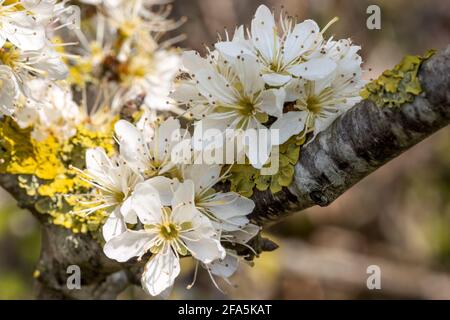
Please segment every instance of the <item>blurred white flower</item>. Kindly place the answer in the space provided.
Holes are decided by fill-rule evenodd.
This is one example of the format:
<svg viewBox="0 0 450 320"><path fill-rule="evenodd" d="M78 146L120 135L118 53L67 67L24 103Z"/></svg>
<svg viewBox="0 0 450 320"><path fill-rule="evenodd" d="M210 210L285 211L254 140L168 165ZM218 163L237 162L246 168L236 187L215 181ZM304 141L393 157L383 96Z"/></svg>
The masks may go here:
<svg viewBox="0 0 450 320"><path fill-rule="evenodd" d="M6 41L8 41L21 50L39 50L43 48L47 41L44 26L39 24L34 15L22 10L18 9L23 3L20 1L14 1L10 4L6 4L4 0L0 0L0 47L3 47Z"/></svg>
<svg viewBox="0 0 450 320"><path fill-rule="evenodd" d="M41 79L34 79L27 82L26 85L32 96L31 99L26 99L23 106L17 108L14 114L17 123L23 128L33 126L32 136L39 141L44 139L50 134L63 141L73 136L76 132L76 127L81 121L80 107L73 101L72 93L70 87L50 81Z"/></svg>
<svg viewBox="0 0 450 320"><path fill-rule="evenodd" d="M124 100L130 100L141 94L145 94L145 98L144 103L148 108L161 111L169 110L174 110L174 105L169 100L169 94L172 88L175 77L181 66L181 59L178 53L165 50L158 50L153 53L143 52L141 54L131 55L129 59L125 62L127 66L127 73L124 73L120 86L124 92Z"/></svg>
<svg viewBox="0 0 450 320"><path fill-rule="evenodd" d="M48 47L35 51L22 51L15 47L9 43L2 48L0 48L0 62L9 67L10 67L17 82L22 92L28 99L32 99L32 94L31 89L27 87L27 85L31 79L37 78L53 80L60 80L65 78L68 73L67 67L61 59L58 53Z"/></svg>
<svg viewBox="0 0 450 320"><path fill-rule="evenodd" d="M14 113L16 105L15 106L16 100L19 94L19 90L15 79L12 70L8 66L0 65L0 117L3 115L11 116Z"/></svg>

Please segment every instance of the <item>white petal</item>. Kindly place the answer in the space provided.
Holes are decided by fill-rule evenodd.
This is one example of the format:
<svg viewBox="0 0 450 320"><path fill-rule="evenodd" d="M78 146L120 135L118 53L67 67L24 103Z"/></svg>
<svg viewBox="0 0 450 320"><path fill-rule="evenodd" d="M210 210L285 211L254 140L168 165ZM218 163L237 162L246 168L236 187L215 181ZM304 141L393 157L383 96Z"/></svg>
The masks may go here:
<svg viewBox="0 0 450 320"><path fill-rule="evenodd" d="M237 270L239 263L239 259L234 256L227 254L224 260L216 260L206 266L210 269L211 273L217 276L224 278L228 278L232 276Z"/></svg>
<svg viewBox="0 0 450 320"><path fill-rule="evenodd" d="M205 97L211 102L223 103L232 105L238 103L238 100L231 86L223 76L212 70L208 69L204 69L199 71L196 76L197 81L199 81L198 88L201 94Z"/></svg>
<svg viewBox="0 0 450 320"><path fill-rule="evenodd" d="M165 290L173 285L175 278L180 274L180 267L178 259L170 248L169 246L167 249L153 256L146 265L142 277L141 282L144 290L149 294L153 296L159 295Z"/></svg>
<svg viewBox="0 0 450 320"><path fill-rule="evenodd" d="M284 53L283 60L285 65L296 59L309 50L314 46L314 41L318 42L322 41L322 36L320 32L320 28L318 27L317 23L312 20L305 20L305 21L296 25L293 30L289 34L285 41L284 46Z"/></svg>
<svg viewBox="0 0 450 320"><path fill-rule="evenodd" d="M6 38L5 37L1 32L1 29L0 32L0 48L3 47L4 43L6 42Z"/></svg>
<svg viewBox="0 0 450 320"><path fill-rule="evenodd" d="M274 18L270 10L266 6L263 5L259 6L251 23L251 29L252 39L255 46L267 61L273 61L276 51L279 47L279 39L276 33L276 27Z"/></svg>
<svg viewBox="0 0 450 320"><path fill-rule="evenodd" d="M112 259L116 260L120 262L125 262L134 257L140 257L148 251L150 243L154 236L154 235L142 230L141 231L127 230L127 231L109 240L105 245L103 249L106 256Z"/></svg>
<svg viewBox="0 0 450 320"><path fill-rule="evenodd" d="M221 54L230 59L236 58L238 56L243 54L252 55L253 55L249 47L248 43L246 43L244 39L240 41L227 41L219 42L215 44L215 47Z"/></svg>
<svg viewBox="0 0 450 320"><path fill-rule="evenodd" d="M61 80L65 79L68 75L69 71L66 64L62 60L58 53L47 48L35 54L30 54L32 60L37 58L39 62L34 64L34 68L45 71L48 78L55 80ZM22 55L26 58L27 54Z"/></svg>
<svg viewBox="0 0 450 320"><path fill-rule="evenodd" d="M248 243L252 238L256 236L261 229L262 228L258 226L253 224L248 224L245 228L232 232L229 233L234 236L233 237L233 241L237 243L244 244Z"/></svg>
<svg viewBox="0 0 450 320"><path fill-rule="evenodd" d="M258 109L270 115L277 117L281 116L283 110L283 106L285 101L285 93L284 89L271 89L263 92L261 96L261 103L258 107Z"/></svg>
<svg viewBox="0 0 450 320"><path fill-rule="evenodd" d="M331 73L336 69L336 63L332 60L328 58L320 58L316 59L313 59L303 63L293 66L287 70L298 77L302 77L308 80L316 80L323 79Z"/></svg>
<svg viewBox="0 0 450 320"><path fill-rule="evenodd" d="M129 196L121 206L120 208L120 212L125 222L131 224L136 224L137 222L137 217L136 213L133 208L132 204L132 200Z"/></svg>
<svg viewBox="0 0 450 320"><path fill-rule="evenodd" d="M305 91L304 87L307 80L298 79L294 78L284 87L285 93L286 93L285 102L291 102L296 100L303 95L300 93Z"/></svg>
<svg viewBox="0 0 450 320"><path fill-rule="evenodd" d="M204 207L210 211L217 217L225 220L234 217L241 216L245 216L251 213L254 209L255 205L253 200L244 197L234 192L229 192L227 193L222 193L218 194L211 198L208 202L204 202Z"/></svg>
<svg viewBox="0 0 450 320"><path fill-rule="evenodd" d="M173 99L178 102L185 103L192 103L200 101L201 102L207 100L203 98L203 96L199 97L199 92L196 86L190 83L181 83L170 96Z"/></svg>
<svg viewBox="0 0 450 320"><path fill-rule="evenodd" d="M99 173L101 174L105 172L105 166L111 166L111 162L103 148L99 147L96 148L87 150L85 158L86 158L86 168L94 173Z"/></svg>
<svg viewBox="0 0 450 320"><path fill-rule="evenodd" d="M288 140L292 136L300 133L304 129L307 116L308 113L305 111L293 111L284 114L273 123L270 130L278 130L279 134L279 144L282 144Z"/></svg>
<svg viewBox="0 0 450 320"><path fill-rule="evenodd" d="M211 238L202 238L196 241L192 241L185 239L184 240L189 250L193 257L199 260L204 263L210 263L215 260L225 258L226 252L219 241L215 239Z"/></svg>
<svg viewBox="0 0 450 320"><path fill-rule="evenodd" d="M271 135L269 130L264 127L256 131L256 138L254 133L250 129L246 131L244 139L246 148L246 154L248 158L251 165L259 170L266 163L269 158L272 147ZM259 126L263 127L262 125Z"/></svg>
<svg viewBox="0 0 450 320"><path fill-rule="evenodd" d="M157 149L158 153L157 155L159 160L165 159L165 158L170 156L170 151L171 153L172 146L179 142L181 139L180 123L178 119L174 119L173 117L169 117L160 125L158 129L157 139L159 140L153 142L157 145Z"/></svg>
<svg viewBox="0 0 450 320"><path fill-rule="evenodd" d="M286 75L278 73L273 72L271 73L264 73L262 78L269 86L273 86L277 87L285 85L288 81L290 81L292 77L290 75Z"/></svg>
<svg viewBox="0 0 450 320"><path fill-rule="evenodd" d="M119 211L119 209L115 209L110 215L107 219L102 228L102 231L103 237L105 241L109 241L114 238L122 234L127 231L126 225Z"/></svg>
<svg viewBox="0 0 450 320"><path fill-rule="evenodd" d="M249 219L244 216L236 216L238 217L233 217L226 220L224 220L220 222L213 221L213 225L216 229L220 229L223 232L231 232L240 230L243 227L249 223Z"/></svg>
<svg viewBox="0 0 450 320"><path fill-rule="evenodd" d="M189 179L193 181L195 186L195 193L198 194L203 191L207 188L211 188L218 180L220 176L222 165L212 165L195 164L187 166L184 170L184 175L185 179Z"/></svg>
<svg viewBox="0 0 450 320"><path fill-rule="evenodd" d="M182 63L189 73L194 74L200 70L207 68L209 68L209 65L206 59L202 58L196 51L187 51L183 52L182 57Z"/></svg>
<svg viewBox="0 0 450 320"><path fill-rule="evenodd" d="M27 15L24 11L19 11L11 14L2 23L2 34L7 37L10 42L22 50L38 50L44 47L46 39L44 27L37 24L33 19L31 15Z"/></svg>
<svg viewBox="0 0 450 320"><path fill-rule="evenodd" d="M176 190L173 195L172 203L172 207L176 207L180 205L192 205L194 204L195 192L195 187L193 181L189 180L184 181L184 182L179 184L177 189ZM174 210L173 214L173 216L175 212Z"/></svg>
<svg viewBox="0 0 450 320"><path fill-rule="evenodd" d="M178 186L178 180L169 179L169 178L161 176L157 176L150 179L144 182L146 185L151 186L158 192L160 200L162 205L166 206L171 204L173 196L174 191Z"/></svg>
<svg viewBox="0 0 450 320"><path fill-rule="evenodd" d="M123 120L119 120L115 125L115 133L120 143L120 155L132 166L137 169L144 169L144 166L142 156L142 152L147 152L147 148L145 144L141 133L134 125L127 121Z"/></svg>
<svg viewBox="0 0 450 320"><path fill-rule="evenodd" d="M151 179L141 183L137 185L133 193L130 198L132 208L136 213L140 221L144 224L155 224L160 222L162 218L162 205L158 191L153 187Z"/></svg>
<svg viewBox="0 0 450 320"><path fill-rule="evenodd" d="M243 90L246 96L252 96L256 94L260 91L264 89L264 82L260 75L260 70L261 68L257 61L255 57L248 55L244 55L234 63L234 67L243 87Z"/></svg>

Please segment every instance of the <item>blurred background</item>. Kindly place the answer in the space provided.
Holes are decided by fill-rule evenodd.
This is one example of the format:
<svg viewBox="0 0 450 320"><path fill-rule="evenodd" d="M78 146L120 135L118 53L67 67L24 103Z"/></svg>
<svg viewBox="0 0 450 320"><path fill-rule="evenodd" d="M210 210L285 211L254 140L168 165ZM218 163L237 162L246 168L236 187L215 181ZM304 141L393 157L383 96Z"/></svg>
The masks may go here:
<svg viewBox="0 0 450 320"><path fill-rule="evenodd" d="M241 298L248 299L369 299L393 298L450 299L450 128L447 127L385 166L355 186L327 208L313 208L297 214L266 230L266 235L279 244L280 249L257 258L253 267L242 264L238 273L232 280L238 287L218 283L227 295L220 293L212 284L206 272L200 272L195 288L186 291L185 286L191 282L194 266L185 260L182 274L172 298L185 299ZM179 45L184 48L192 48L204 52L204 44L211 46L219 33L223 34L224 27L232 31L237 24L248 24L259 4L265 4L279 12L283 9L300 20L311 18L323 26L336 15L341 19L325 35L351 39L360 45L367 79L375 78L384 70L392 67L406 54L420 54L431 48L444 49L450 42L450 2L446 0L405 0L383 1L339 0L287 0L283 1L233 0L176 0L174 4L174 16L186 16L190 20L177 31L187 35L187 40ZM40 235L38 225L29 213L20 210L6 193L0 190L0 299L33 299L32 273L39 254ZM381 30L367 30L366 25L366 8L375 3L381 8ZM381 290L369 290L366 285L367 269L372 264L381 268ZM120 296L124 299L148 298L138 287L129 289Z"/></svg>

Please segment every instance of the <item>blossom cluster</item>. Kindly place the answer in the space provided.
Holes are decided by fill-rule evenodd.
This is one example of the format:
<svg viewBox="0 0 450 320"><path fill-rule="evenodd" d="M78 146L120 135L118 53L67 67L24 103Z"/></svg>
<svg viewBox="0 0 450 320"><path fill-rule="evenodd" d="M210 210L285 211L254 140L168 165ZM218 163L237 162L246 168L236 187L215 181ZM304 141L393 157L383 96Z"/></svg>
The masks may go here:
<svg viewBox="0 0 450 320"><path fill-rule="evenodd" d="M324 33L335 19L322 29L311 19L297 24L292 18L281 16L278 26L272 13L266 6L259 6L251 23L251 28L246 30L243 25L237 28L232 39L227 33L225 41L216 42L214 50L209 50L205 58L193 51L184 52L182 58L183 67L187 75L172 95L177 102L188 106L196 129L201 130L203 139L193 144L195 148L216 147L215 141L218 137L209 137L205 132L210 129L221 130L223 139L241 139L248 160L256 168L261 168L268 160L273 147L284 143L294 136L300 139L311 132L310 142L339 116L360 100L359 92L363 85L361 66L362 60L358 53L360 47L353 45L349 39L336 40L324 38ZM278 132L278 139L274 139L272 134L258 135L245 134L250 131L268 130ZM227 129L234 129L235 135L225 134ZM253 137L260 137L258 141ZM251 147L258 144L258 148Z"/></svg>
<svg viewBox="0 0 450 320"><path fill-rule="evenodd" d="M321 29L312 19L297 23L294 19L281 15L279 22L265 5L258 8L249 28L237 27L232 37L227 33L203 58L195 51L182 51L172 46L182 37L161 40L164 33L178 27L184 20L171 20L165 0L80 0L80 7L56 0L0 0L0 117L11 119L22 129L29 129L36 145L50 137L64 146L64 164L70 163L70 170L88 186L88 193L64 195L79 199L72 213L88 215L99 213L107 217L101 228L104 254L114 260L145 265L141 278L142 286L148 294L167 296L180 272L180 257L192 258L196 265L204 268L216 286L217 276L228 282L247 252L254 252L250 242L262 229L249 217L256 204L240 190L234 190L232 175L236 174L240 158L244 157L246 165L258 172L258 187L264 188L263 168L275 160L284 169L276 183L277 190L290 184L301 145L309 142L360 99L359 92L363 85L359 48L348 39L325 39L324 34L335 19ZM75 158L76 148L64 145L81 130L96 132L110 131L117 144L108 151L96 145ZM198 155L206 150L231 162L197 162ZM276 147L283 147L284 158L272 160ZM243 147L227 149L229 141ZM79 166L79 157L86 165Z"/></svg>
<svg viewBox="0 0 450 320"><path fill-rule="evenodd" d="M67 78L68 68L64 63L62 55L59 49L66 44L57 43L55 36L59 30L77 28L79 23L79 11L77 6L67 5L67 1L45 0L19 0L11 1L1 0L0 5L0 77L1 81L0 92L0 114L13 115L17 110L20 98L25 100L24 104L40 102L33 97L34 89L29 82L38 79L48 82Z"/></svg>
<svg viewBox="0 0 450 320"><path fill-rule="evenodd" d="M237 245L248 246L247 242L259 232L260 228L250 222L247 216L255 209L253 201L234 192L223 192L213 189L223 178L222 165L181 164L171 159L172 149L185 138L178 121L172 117L161 122L151 123L144 121L134 125L124 120L118 121L114 127L120 147L120 154L110 159L101 148L88 150L86 155L87 169L82 173L85 180L96 187L98 191L89 202L86 211L90 212L101 209L110 212L109 216L103 227L103 236L106 242L103 250L107 256L120 262L125 262L133 258L148 259L142 277L142 285L145 291L152 295L168 294L180 270L179 258L189 256L206 269L215 284L214 276L222 277L226 280L237 270L238 261L242 259L233 248Z"/></svg>

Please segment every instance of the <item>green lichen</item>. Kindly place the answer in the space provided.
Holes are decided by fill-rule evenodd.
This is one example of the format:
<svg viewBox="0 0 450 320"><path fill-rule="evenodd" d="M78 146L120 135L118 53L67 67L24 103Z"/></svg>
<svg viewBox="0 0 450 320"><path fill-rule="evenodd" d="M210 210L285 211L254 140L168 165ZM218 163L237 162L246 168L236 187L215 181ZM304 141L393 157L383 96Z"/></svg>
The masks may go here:
<svg viewBox="0 0 450 320"><path fill-rule="evenodd" d="M415 96L419 95L422 91L421 85L418 76L419 69L423 62L432 56L437 51L433 50L430 50L422 56L407 56L397 65L393 69L384 71L382 75L377 79L367 84L361 92L361 96L365 99L371 99L379 108L388 107L398 107L406 103L412 102Z"/></svg>
<svg viewBox="0 0 450 320"><path fill-rule="evenodd" d="M294 168L299 158L301 145L305 143L305 138L293 137L279 147L279 155L278 159L279 163L279 170L273 175L262 175L261 171L248 164L241 164L233 165L230 170L229 175L227 179L230 183L230 189L246 197L252 196L255 189L262 191L269 190L274 194L282 190L283 187L287 187L292 183L294 175ZM268 164L264 167L267 167L271 164Z"/></svg>
<svg viewBox="0 0 450 320"><path fill-rule="evenodd" d="M74 233L96 231L102 225L107 215L103 212L96 212L87 216L79 211L80 195L90 192L90 186L80 178L72 167L84 168L85 162L84 156L87 148L102 147L111 155L115 152L112 124L110 129L105 132L94 132L83 126L78 126L76 134L69 140L61 142L51 135L43 141L37 141L31 137L32 128L21 129L12 118L6 117L0 121L0 173L16 175L18 184L32 201L36 210L40 213L47 215L52 223L71 229ZM73 197L67 197L69 193Z"/></svg>

